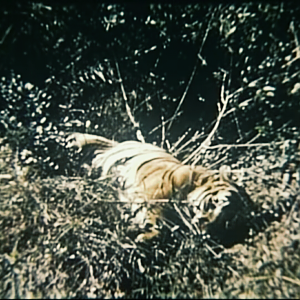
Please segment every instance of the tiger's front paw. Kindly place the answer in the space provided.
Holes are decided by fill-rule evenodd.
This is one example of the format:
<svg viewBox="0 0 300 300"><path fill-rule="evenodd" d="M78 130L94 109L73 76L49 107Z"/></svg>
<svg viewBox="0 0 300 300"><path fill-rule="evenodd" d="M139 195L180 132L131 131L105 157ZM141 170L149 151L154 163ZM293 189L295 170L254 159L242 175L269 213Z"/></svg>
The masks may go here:
<svg viewBox="0 0 300 300"><path fill-rule="evenodd" d="M82 149L82 148L86 143L86 139L84 134L80 133L74 133L70 135L66 138L66 148L75 148L79 149L76 151L80 152Z"/></svg>

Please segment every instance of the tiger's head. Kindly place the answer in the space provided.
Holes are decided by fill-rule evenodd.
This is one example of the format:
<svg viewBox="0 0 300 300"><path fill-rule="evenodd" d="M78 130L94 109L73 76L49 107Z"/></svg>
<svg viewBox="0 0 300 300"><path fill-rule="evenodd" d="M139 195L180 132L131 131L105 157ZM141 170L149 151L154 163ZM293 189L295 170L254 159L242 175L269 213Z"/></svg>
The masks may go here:
<svg viewBox="0 0 300 300"><path fill-rule="evenodd" d="M244 188L236 184L231 178L231 171L229 166L222 166L219 171L206 170L206 172L201 172L195 183L195 188L187 196L188 201L193 209L193 216L192 223L197 225L203 232L210 235L215 240L226 246L230 246L235 243L241 242L247 236L249 229L248 218L251 212L257 208L246 192Z"/></svg>

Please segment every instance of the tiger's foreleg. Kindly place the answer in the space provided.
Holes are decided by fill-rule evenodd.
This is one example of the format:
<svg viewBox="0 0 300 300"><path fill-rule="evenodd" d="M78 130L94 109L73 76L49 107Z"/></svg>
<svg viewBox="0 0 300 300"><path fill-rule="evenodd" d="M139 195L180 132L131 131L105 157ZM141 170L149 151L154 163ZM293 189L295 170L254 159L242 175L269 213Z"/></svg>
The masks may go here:
<svg viewBox="0 0 300 300"><path fill-rule="evenodd" d="M70 135L69 135L66 140L67 143L66 148L77 148L80 152L84 146L89 145L96 145L100 147L98 148L105 149L110 148L118 144L117 142L104 138L105 137L89 134L78 133L74 133Z"/></svg>
<svg viewBox="0 0 300 300"><path fill-rule="evenodd" d="M157 229L158 223L157 225L158 219L162 217L162 212L163 208L159 206L153 206L152 208L148 207L147 211L146 212L147 215L145 219L146 223L146 227L148 227L147 232L142 233L137 236L136 241L137 242L145 241L150 240L159 235L160 233L161 232Z"/></svg>

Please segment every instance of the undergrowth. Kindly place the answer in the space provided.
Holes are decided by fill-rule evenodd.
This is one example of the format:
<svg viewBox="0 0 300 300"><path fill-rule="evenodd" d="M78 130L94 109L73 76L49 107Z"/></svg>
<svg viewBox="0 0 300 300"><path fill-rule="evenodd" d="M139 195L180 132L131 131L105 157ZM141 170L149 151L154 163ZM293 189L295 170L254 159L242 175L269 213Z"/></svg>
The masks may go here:
<svg viewBox="0 0 300 300"><path fill-rule="evenodd" d="M175 234L161 234L160 238L146 243L136 243L135 238L141 229L135 227L129 203L121 203L118 198L118 189L108 181L102 178L55 176L44 178L39 177L34 167L22 166L4 138L1 144L1 164L0 255L0 294L2 298L162 298L296 298L300 297L299 236L299 197L294 203L291 211L286 213L280 221L273 223L250 240L227 249L188 233L182 237ZM297 183L290 189L286 189L283 184L281 168L284 159L280 145L263 145L246 149L234 160L229 159L231 150L227 149L225 158L219 157L221 164L229 164L238 183L244 185L251 198L265 208L271 207L280 197L290 197L290 193L297 194ZM216 163L220 151L213 149L207 151L202 160L208 166Z"/></svg>

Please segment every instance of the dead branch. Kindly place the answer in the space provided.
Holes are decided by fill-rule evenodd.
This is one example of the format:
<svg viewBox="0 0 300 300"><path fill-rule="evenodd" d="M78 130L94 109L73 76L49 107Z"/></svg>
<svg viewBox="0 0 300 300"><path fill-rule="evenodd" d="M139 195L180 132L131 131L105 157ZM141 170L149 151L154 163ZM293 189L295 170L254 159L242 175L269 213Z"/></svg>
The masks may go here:
<svg viewBox="0 0 300 300"><path fill-rule="evenodd" d="M191 130L191 128L187 128L189 129L178 139L170 149L170 152L173 152L175 149L183 140L188 134Z"/></svg>
<svg viewBox="0 0 300 300"><path fill-rule="evenodd" d="M201 133L198 132L200 131L196 131L193 137L187 141L187 142L177 149L174 153L175 156L179 153L191 143L194 142L198 139L203 135L203 132Z"/></svg>
<svg viewBox="0 0 300 300"><path fill-rule="evenodd" d="M229 97L228 96L224 97L225 91L225 87L224 87L227 74L228 73L224 71L222 88L221 89L221 98L220 100L223 105L216 122L212 130L202 144L193 152L191 154L187 159L182 162L186 163L193 158L194 158L192 165L194 165L198 162L200 158L199 154L211 144L211 140L219 126L221 120L226 110L229 99Z"/></svg>
<svg viewBox="0 0 300 300"><path fill-rule="evenodd" d="M282 279L286 281L294 284L300 286L300 280L296 278L293 278L295 279L286 276L282 276Z"/></svg>
<svg viewBox="0 0 300 300"><path fill-rule="evenodd" d="M292 50L292 52L296 52L296 56L285 64L281 67L284 68L291 65L294 62L300 58L300 46L299 41L296 30L295 31L294 23L295 22L291 21L290 26L290 30L292 33L294 37L294 42L296 46L295 49Z"/></svg>
<svg viewBox="0 0 300 300"><path fill-rule="evenodd" d="M170 203L175 202L169 199L146 199L148 200L142 199L136 199L132 200L128 199L124 200L118 200L106 199L103 198L99 199L94 199L86 203L75 212L78 212L82 210L82 209L95 201L100 202L109 203L122 204L138 204L157 203ZM189 201L187 200L176 200L176 202L185 203L189 203ZM213 171L217 173L219 171Z"/></svg>
<svg viewBox="0 0 300 300"><path fill-rule="evenodd" d="M220 103L224 103L226 102L226 105L239 94L245 90L245 88L248 88L255 87L258 82L264 78L260 77L250 82L247 87L241 87L225 97L224 96L224 83L222 86ZM226 106L224 111L220 108L222 107L218 102L218 108L220 113L219 116L215 122L214 128L211 133L214 133L218 126L219 126L218 121L220 122L220 117L223 118L236 111L236 108L232 108L226 111ZM195 140L199 138L204 135L202 134L198 134L198 132L196 133L194 137L178 149L176 151L176 155L191 143L197 141ZM191 154L188 158L183 161L183 163L187 163L189 161L194 157L199 154L198 152L200 148L203 149L203 145L205 141L209 141L208 140L210 136L208 136L206 140ZM211 149L213 148L207 146L205 149ZM253 101L253 99L250 99L246 101ZM252 140L247 143L247 144L251 143L253 140ZM200 158L197 158L197 163L199 159ZM221 117L221 111L223 115ZM255 140L257 137L253 138ZM224 109L224 105L223 108Z"/></svg>

